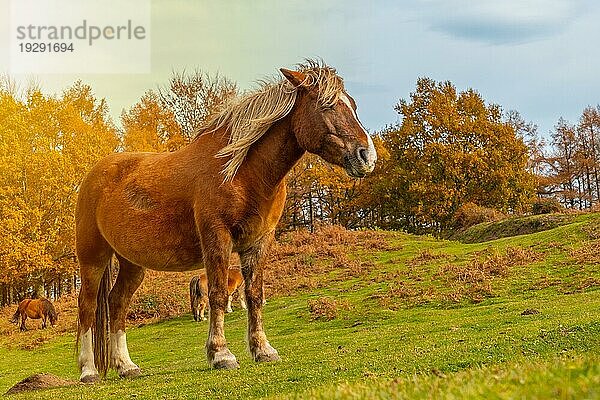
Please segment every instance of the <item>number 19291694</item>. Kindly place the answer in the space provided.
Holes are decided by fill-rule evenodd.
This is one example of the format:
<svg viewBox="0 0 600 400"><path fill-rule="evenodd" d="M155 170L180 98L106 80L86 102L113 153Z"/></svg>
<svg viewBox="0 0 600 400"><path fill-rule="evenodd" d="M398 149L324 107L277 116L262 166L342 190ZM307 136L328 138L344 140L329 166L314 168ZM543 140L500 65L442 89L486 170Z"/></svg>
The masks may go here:
<svg viewBox="0 0 600 400"><path fill-rule="evenodd" d="M73 43L55 43L47 42L49 43L41 42L27 42L18 44L20 52L25 53L58 53L73 52L74 50Z"/></svg>

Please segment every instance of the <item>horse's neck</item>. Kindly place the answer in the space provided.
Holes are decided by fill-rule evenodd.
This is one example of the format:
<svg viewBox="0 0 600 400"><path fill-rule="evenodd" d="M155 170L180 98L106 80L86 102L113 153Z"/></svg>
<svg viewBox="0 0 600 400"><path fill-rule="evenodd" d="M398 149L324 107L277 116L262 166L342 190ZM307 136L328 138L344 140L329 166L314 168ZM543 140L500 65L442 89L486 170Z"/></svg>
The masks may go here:
<svg viewBox="0 0 600 400"><path fill-rule="evenodd" d="M273 125L260 140L251 147L240 171L253 177L252 182L260 181L261 189L263 189L268 193L274 192L281 184L287 174L301 158L305 151L299 145L291 129L290 117L288 116L273 124Z"/></svg>

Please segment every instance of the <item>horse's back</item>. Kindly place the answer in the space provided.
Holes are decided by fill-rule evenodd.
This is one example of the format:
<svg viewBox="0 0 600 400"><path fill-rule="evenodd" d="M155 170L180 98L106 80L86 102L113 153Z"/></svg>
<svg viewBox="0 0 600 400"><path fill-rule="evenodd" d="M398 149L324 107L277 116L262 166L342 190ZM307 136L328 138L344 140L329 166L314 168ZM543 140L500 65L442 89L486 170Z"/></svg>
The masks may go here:
<svg viewBox="0 0 600 400"><path fill-rule="evenodd" d="M24 299L19 303L18 308L19 310L24 311L27 309L32 301L32 299Z"/></svg>
<svg viewBox="0 0 600 400"><path fill-rule="evenodd" d="M25 299L20 303L19 308L24 313L31 319L36 319L41 318L42 314L42 303L40 299Z"/></svg>

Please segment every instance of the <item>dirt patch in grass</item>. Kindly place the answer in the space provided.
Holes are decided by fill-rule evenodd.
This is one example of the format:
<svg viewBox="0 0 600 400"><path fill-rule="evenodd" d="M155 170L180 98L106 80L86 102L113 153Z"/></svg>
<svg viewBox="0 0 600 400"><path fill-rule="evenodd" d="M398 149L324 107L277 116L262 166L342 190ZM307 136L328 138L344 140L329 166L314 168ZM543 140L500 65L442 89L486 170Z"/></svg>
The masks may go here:
<svg viewBox="0 0 600 400"><path fill-rule="evenodd" d="M39 373L24 379L16 384L8 390L5 394L6 395L14 394L23 392L67 386L78 384L78 382L61 378L51 374Z"/></svg>
<svg viewBox="0 0 600 400"><path fill-rule="evenodd" d="M337 300L327 297L319 297L318 299L312 300L308 300L308 309L310 313L310 320L313 321L319 320L324 321L330 321L338 317L339 310L350 310L351 306L349 302L344 300L344 301Z"/></svg>
<svg viewBox="0 0 600 400"><path fill-rule="evenodd" d="M423 249L418 254L408 261L408 265L412 267L417 267L428 264L432 262L441 260L449 258L448 254L438 253L434 252L429 249Z"/></svg>
<svg viewBox="0 0 600 400"><path fill-rule="evenodd" d="M588 235L589 239L593 240L600 239L600 223L589 223L591 224L583 225L582 230Z"/></svg>

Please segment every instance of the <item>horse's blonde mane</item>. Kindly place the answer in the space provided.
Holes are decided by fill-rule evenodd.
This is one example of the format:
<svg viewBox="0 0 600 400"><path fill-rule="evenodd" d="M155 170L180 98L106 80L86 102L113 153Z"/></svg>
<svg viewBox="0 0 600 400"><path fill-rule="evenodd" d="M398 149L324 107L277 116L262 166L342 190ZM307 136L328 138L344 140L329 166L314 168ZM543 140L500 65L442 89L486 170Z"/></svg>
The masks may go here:
<svg viewBox="0 0 600 400"><path fill-rule="evenodd" d="M217 157L230 157L223 170L224 181L231 181L246 157L250 147L262 137L274 123L289 114L295 103L297 95L297 89L285 79L269 79L260 81L258 89L234 98L225 104L222 109L207 121L200 129L200 135L224 128L229 132L229 143L217 153ZM322 62L307 59L304 64L299 64L297 70L305 74L306 78L302 85L306 87L316 87L318 94L318 105L324 109L334 107L344 89L342 79L336 73L335 69L326 65Z"/></svg>

